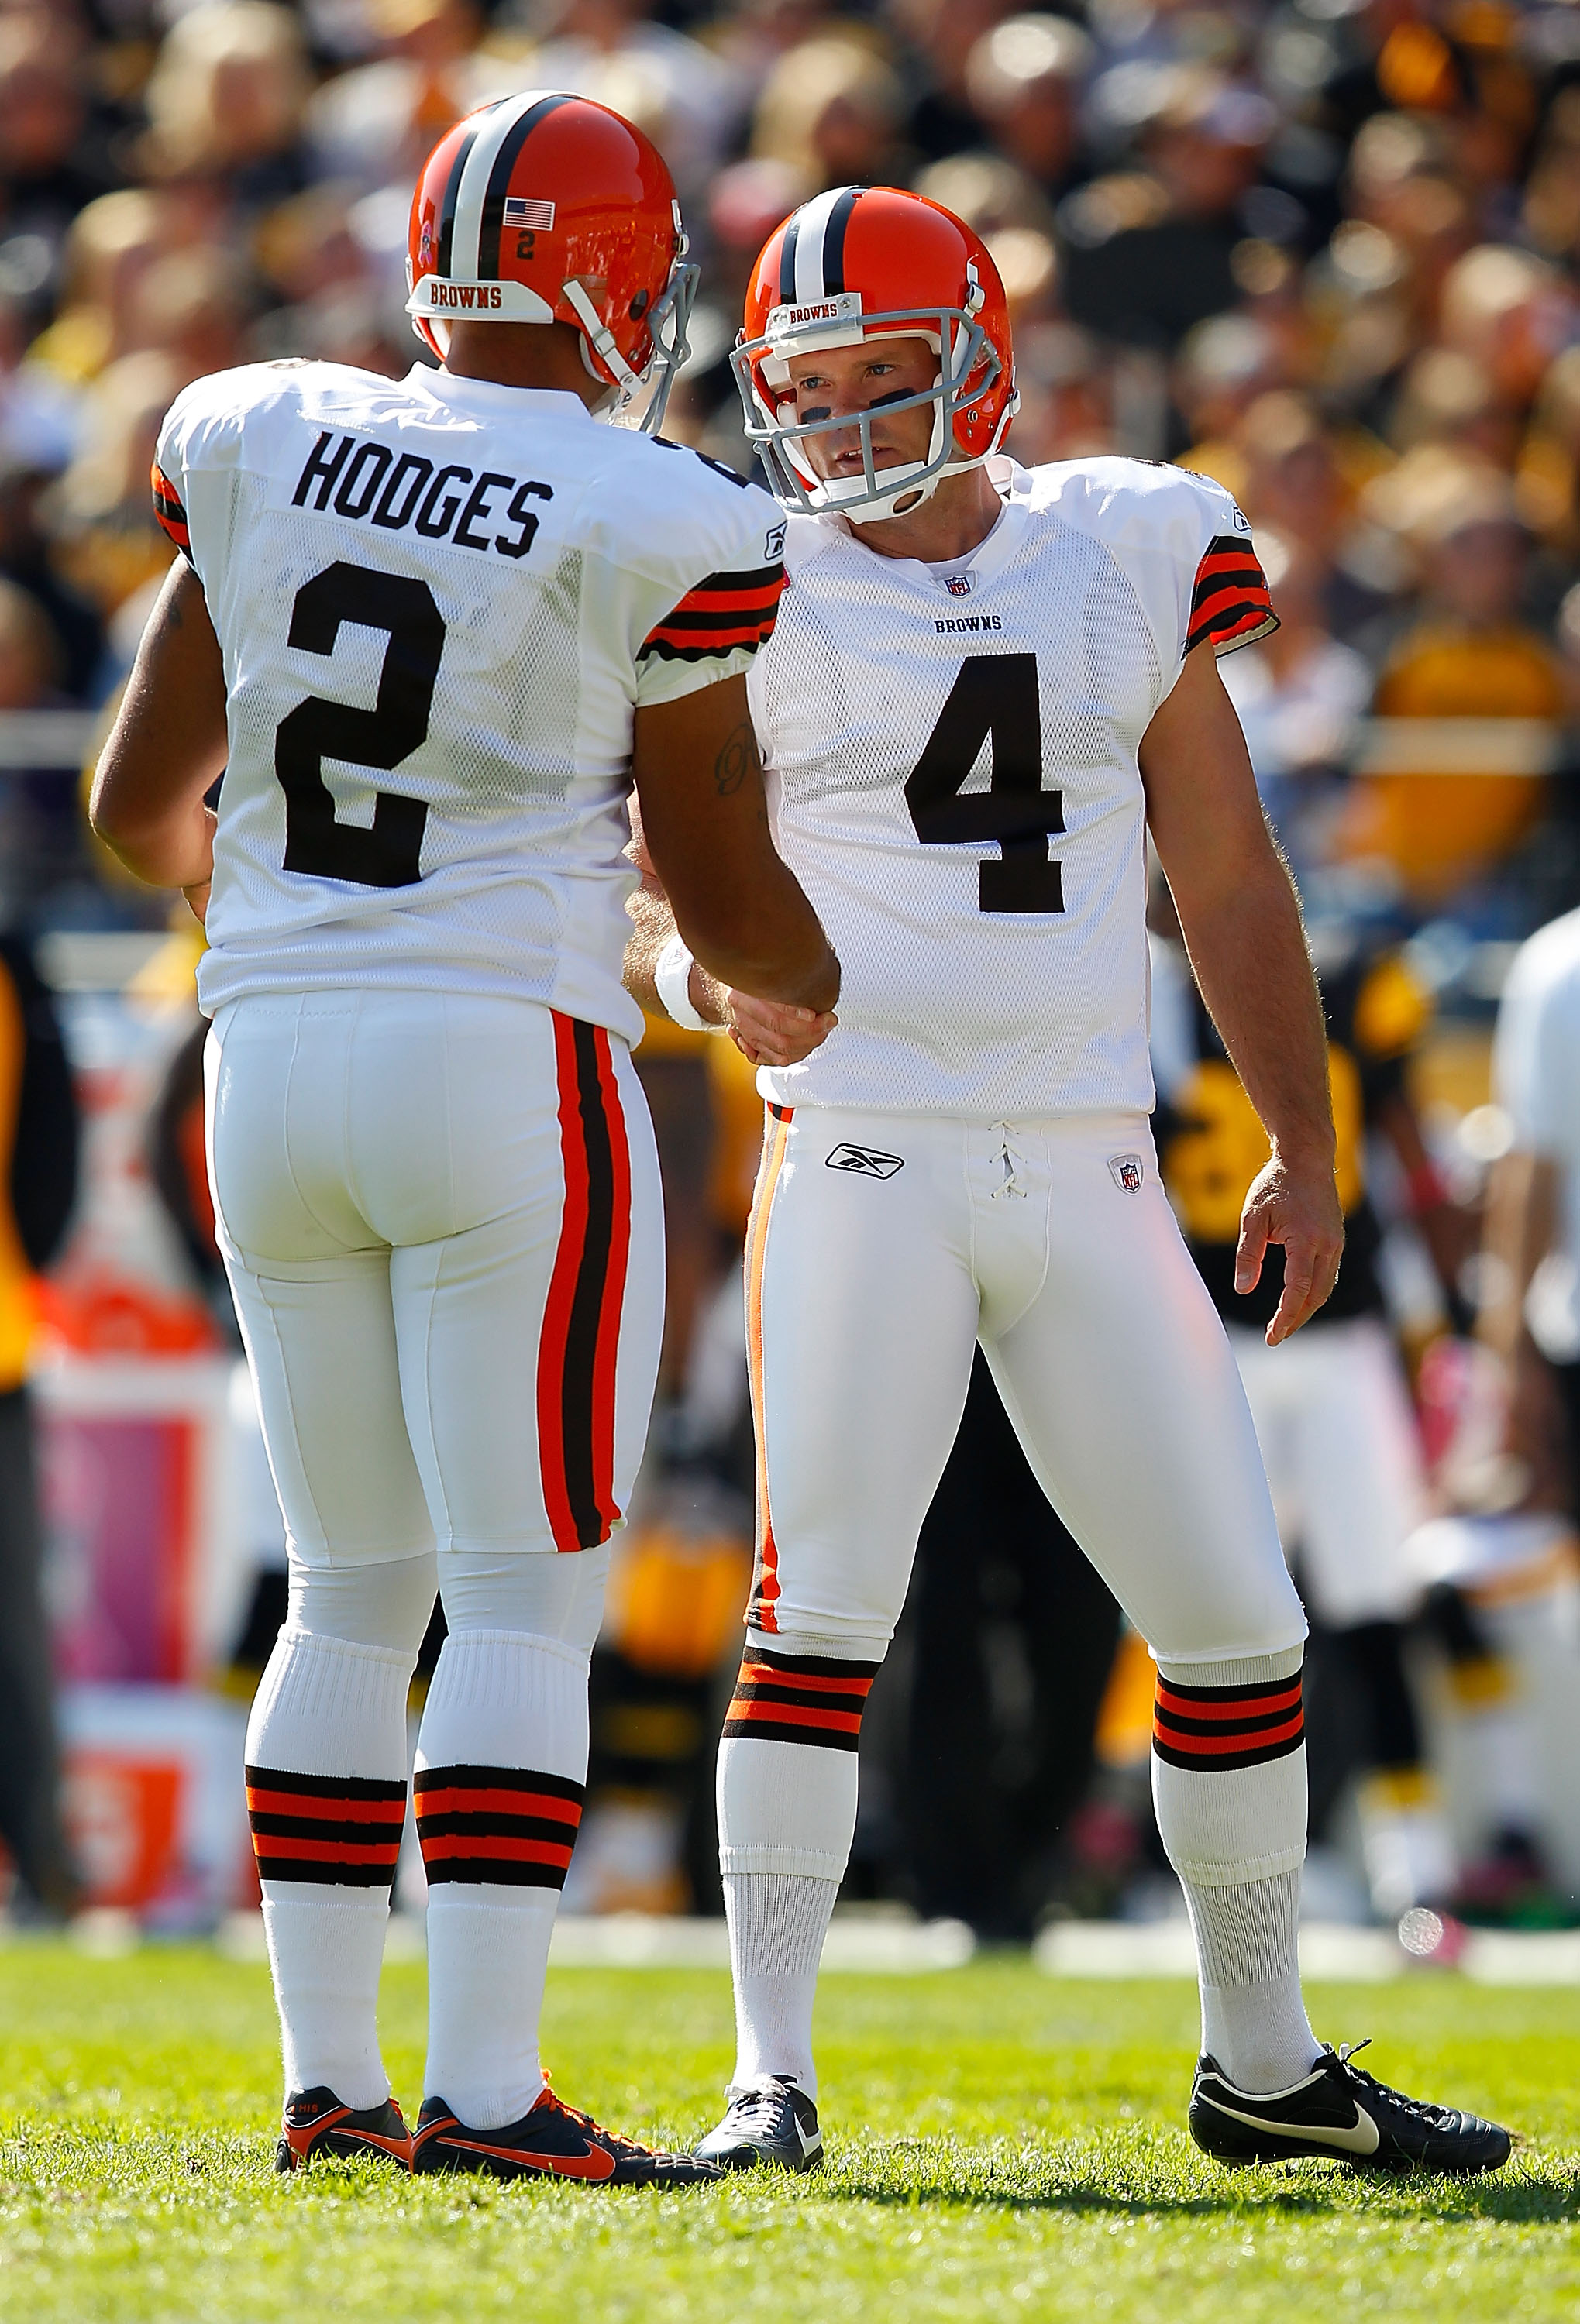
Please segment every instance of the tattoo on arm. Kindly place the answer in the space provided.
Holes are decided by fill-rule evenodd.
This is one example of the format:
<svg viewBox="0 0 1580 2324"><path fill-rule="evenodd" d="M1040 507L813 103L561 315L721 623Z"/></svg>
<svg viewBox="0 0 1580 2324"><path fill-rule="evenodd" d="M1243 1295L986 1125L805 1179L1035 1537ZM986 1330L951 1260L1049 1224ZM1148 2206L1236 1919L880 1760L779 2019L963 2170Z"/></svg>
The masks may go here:
<svg viewBox="0 0 1580 2324"><path fill-rule="evenodd" d="M730 797L739 790L752 769L754 758L754 739L751 723L744 720L735 728L716 759L713 771L716 793L721 798Z"/></svg>

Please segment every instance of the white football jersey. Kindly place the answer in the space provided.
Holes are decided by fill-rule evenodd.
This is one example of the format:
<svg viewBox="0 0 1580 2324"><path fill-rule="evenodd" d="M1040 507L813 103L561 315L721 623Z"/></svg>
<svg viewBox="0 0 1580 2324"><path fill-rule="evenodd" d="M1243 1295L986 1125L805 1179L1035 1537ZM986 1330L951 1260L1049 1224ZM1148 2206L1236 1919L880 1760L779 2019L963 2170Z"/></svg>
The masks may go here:
<svg viewBox="0 0 1580 2324"><path fill-rule="evenodd" d="M783 519L768 497L688 450L595 422L577 396L450 376L419 365L401 383L326 363L256 365L199 381L178 398L162 430L153 486L160 518L196 568L225 658L229 732L199 995L206 1011L247 992L365 985L524 997L637 1039L642 1019L620 982L633 869L624 856L633 712L744 669L772 628L782 577Z"/></svg>
<svg viewBox="0 0 1580 2324"><path fill-rule="evenodd" d="M773 1102L938 1112L994 1120L1151 1107L1145 904L1145 805L1137 748L1192 646L1210 637L1220 652L1276 625L1245 518L1221 487L1178 467L1104 456L1030 471L993 461L1004 512L965 569L880 557L830 519L789 520L786 591L775 632L748 678L778 845L820 914L843 966L838 1028L804 1065L761 1073L758 1088Z"/></svg>

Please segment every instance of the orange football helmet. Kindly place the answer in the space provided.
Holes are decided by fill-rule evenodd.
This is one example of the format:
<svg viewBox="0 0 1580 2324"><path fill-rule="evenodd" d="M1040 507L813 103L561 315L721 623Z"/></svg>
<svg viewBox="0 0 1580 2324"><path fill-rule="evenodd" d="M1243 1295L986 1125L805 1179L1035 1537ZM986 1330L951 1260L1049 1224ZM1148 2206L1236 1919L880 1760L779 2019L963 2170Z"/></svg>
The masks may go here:
<svg viewBox="0 0 1580 2324"><path fill-rule="evenodd" d="M942 206L907 190L846 187L823 193L801 207L770 237L753 271L744 327L731 358L745 411L747 438L760 450L781 505L807 513L860 511L864 522L894 515L900 499L913 508L930 496L946 471L979 465L998 448L1017 406L1009 311L999 273L980 236ZM927 460L875 469L871 445L871 414L859 416L864 475L836 481L818 478L805 453L807 438L852 426L854 414L798 423L788 367L791 357L891 337L925 337L940 360L933 388L882 407L888 412L932 402L936 416Z"/></svg>
<svg viewBox="0 0 1580 2324"><path fill-rule="evenodd" d="M590 375L616 388L620 410L658 374L642 428L657 432L672 381L687 354L686 326L696 290L698 268L683 263L688 246L670 172L650 139L612 109L575 95L534 90L504 97L463 118L433 147L418 180L410 219L407 309L419 337L443 360L450 321L458 318L569 324L580 332L583 360Z"/></svg>

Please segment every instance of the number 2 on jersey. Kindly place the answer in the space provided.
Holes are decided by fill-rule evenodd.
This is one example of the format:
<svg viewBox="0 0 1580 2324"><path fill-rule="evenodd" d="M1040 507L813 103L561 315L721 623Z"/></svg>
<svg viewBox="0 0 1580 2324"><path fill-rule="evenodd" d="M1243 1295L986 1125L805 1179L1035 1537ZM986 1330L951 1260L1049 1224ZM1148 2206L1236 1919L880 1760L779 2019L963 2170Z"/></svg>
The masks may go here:
<svg viewBox="0 0 1580 2324"><path fill-rule="evenodd" d="M337 561L303 586L293 601L289 644L314 654L332 655L341 625L347 622L387 632L374 707L365 710L309 696L287 715L277 728L274 765L287 803L284 870L384 889L417 883L429 805L423 800L377 791L371 826L340 822L321 770L325 757L385 772L394 769L425 741L446 632L442 616L425 582Z"/></svg>
<svg viewBox="0 0 1580 2324"><path fill-rule="evenodd" d="M970 656L963 663L924 751L906 785L906 800L919 840L929 844L998 842L1002 857L979 865L979 906L984 913L1062 913L1062 864L1049 856L1048 837L1065 831L1062 792L1042 788L1042 736L1037 659L1034 653ZM963 794L961 788L990 737L993 768L988 791Z"/></svg>

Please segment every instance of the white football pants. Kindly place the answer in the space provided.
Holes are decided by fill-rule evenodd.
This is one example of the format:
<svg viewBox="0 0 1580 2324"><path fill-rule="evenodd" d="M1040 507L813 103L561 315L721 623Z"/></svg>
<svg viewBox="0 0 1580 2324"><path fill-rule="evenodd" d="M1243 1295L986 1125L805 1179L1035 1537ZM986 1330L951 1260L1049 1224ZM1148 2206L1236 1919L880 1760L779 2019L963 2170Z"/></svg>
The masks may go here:
<svg viewBox="0 0 1580 2324"><path fill-rule="evenodd" d="M1246 1390L1286 1549L1298 1559L1303 1583L1316 1615L1332 1628L1405 1619L1419 1601L1421 1589L1406 1554L1405 1543L1428 1513L1418 1437L1400 1356L1384 1324L1373 1316L1329 1321L1319 1315L1290 1340L1270 1350L1260 1333L1232 1326L1228 1333Z"/></svg>
<svg viewBox="0 0 1580 2324"><path fill-rule="evenodd" d="M349 991L243 998L217 1013L208 1050L210 1168L218 1233L255 1382L263 1431L293 1562L326 1569L448 1551L574 1551L604 1540L624 1510L644 1444L657 1370L664 1299L661 1188L651 1121L627 1049L617 1036L531 1003L452 994Z"/></svg>
<svg viewBox="0 0 1580 2324"><path fill-rule="evenodd" d="M996 1126L933 1116L772 1107L747 1252L748 1342L759 1442L759 1549L749 1626L849 1655L889 1641L904 1599L918 1536L957 1430L978 1337L1022 1446L1049 1498L1154 1653L1164 1662L1203 1664L1273 1655L1304 1638L1306 1620L1285 1564L1246 1397L1218 1315L1187 1254L1160 1183L1145 1116L1073 1117Z"/></svg>

